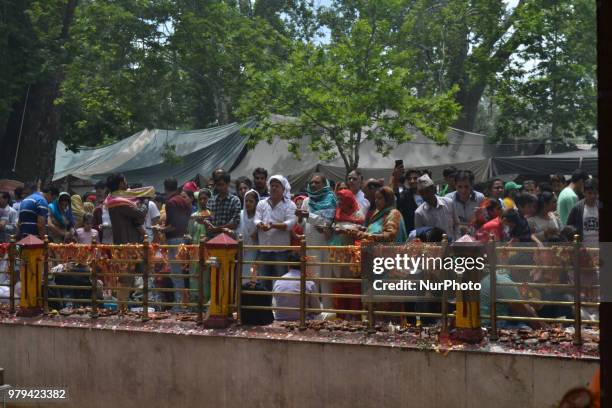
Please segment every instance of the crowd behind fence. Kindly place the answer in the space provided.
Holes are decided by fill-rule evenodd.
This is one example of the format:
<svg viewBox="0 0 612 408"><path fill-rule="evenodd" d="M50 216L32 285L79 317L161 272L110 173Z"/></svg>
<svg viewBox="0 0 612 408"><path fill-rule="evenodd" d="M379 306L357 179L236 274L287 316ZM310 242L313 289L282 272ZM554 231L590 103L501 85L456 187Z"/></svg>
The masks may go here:
<svg viewBox="0 0 612 408"><path fill-rule="evenodd" d="M149 320L149 307L178 307L195 312L197 323L204 323L207 306L204 291L207 274L216 274L218 286L221 272L219 261L208 254L206 241L202 240L199 245L166 245L150 244L145 237L144 244L124 245L110 245L94 243L90 245L68 244L50 244L46 238L42 250L42 289L39 294L43 313L48 314L51 306L60 306L67 302L89 306L89 313L92 318L98 317L100 309L114 305L118 309L134 306L138 308L142 320ZM451 309L453 293L443 289L437 296L417 296L405 297L404 302L439 304L439 312L395 310L385 306L385 301L398 300L396 296L375 295L371 289L360 293L306 292L307 281L312 281L320 288L322 282L364 284L363 274L353 277L312 276L307 271L314 266L338 266L360 268L361 264L358 260L340 262L313 259L307 255L312 251L357 251L355 246L307 246L304 240L299 246L277 246L245 245L239 239L237 255L232 262L230 281L229 309L236 313L236 324L241 324L244 311L297 311L299 328L306 328L308 314L329 313L356 317L367 323L368 331L374 332L377 319L400 319L413 318L438 319L442 331L446 332L455 315ZM584 325L599 325L598 319L582 320L581 311L583 307L598 308L599 298L597 281L583 285L581 277L585 272L598 272L598 266L581 266L581 258L584 254L597 256L598 248L584 248L576 238L571 246L564 249L571 258L571 271L574 279L568 283L497 282L497 271L501 269L519 268L535 268L531 265L512 265L498 262L499 255L505 251L536 253L552 252L558 256L558 247L500 246L493 239L486 244L487 264L490 293L489 315L479 316L490 321L490 340L498 340L498 321L510 321L574 324L574 344L582 344L581 329ZM498 305L511 303L541 306L552 305L573 308L573 318L559 318L507 315L498 315ZM505 285L526 288L546 288L571 292L572 300L505 299L496 297L498 288ZM5 247L4 261L9 281L1 285L9 288L8 302L11 314L16 311L15 291L20 269L25 261L21 256L21 250L13 238ZM247 277L243 275L243 265L252 265L254 269L262 265L300 266L300 277L266 276ZM299 281L299 293L243 289L244 281L254 280L261 281ZM269 261L245 259L245 252L262 250L291 251L299 252L299 262ZM243 295L272 297L285 296L300 297L296 307L281 307L273 305L242 305ZM308 306L308 297L359 300L361 305L359 309L313 308ZM171 286L152 283L166 278L187 279L193 283L179 290ZM160 271L155 266L181 262L185 273L176 274ZM178 292L184 292L180 303L151 295ZM162 259L155 254L170 250L184 253L181 259ZM567 266L539 265L539 269L560 274ZM449 244L445 238L438 249L444 255L448 254ZM130 300L125 293L141 293L141 300ZM109 301L103 295L109 292L117 294L115 299ZM67 284L61 282L63 277L80 278ZM117 254L131 254L126 258L116 258ZM583 299L585 288L591 298ZM62 269L53 269L58 265L69 265ZM139 278L140 284L134 286L134 278ZM190 265L199 265L195 273ZM21 290L33 290L22 286Z"/></svg>

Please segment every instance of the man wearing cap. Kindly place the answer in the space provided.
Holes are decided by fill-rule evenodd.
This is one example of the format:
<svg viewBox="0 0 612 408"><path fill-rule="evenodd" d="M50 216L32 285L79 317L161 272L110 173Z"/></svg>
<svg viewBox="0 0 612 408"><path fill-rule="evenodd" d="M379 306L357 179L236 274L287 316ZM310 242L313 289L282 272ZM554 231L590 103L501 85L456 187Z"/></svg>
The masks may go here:
<svg viewBox="0 0 612 408"><path fill-rule="evenodd" d="M199 189L197 185L194 181L189 181L185 183L184 183L182 187L182 191L189 191L192 193L194 193L198 191Z"/></svg>
<svg viewBox="0 0 612 408"><path fill-rule="evenodd" d="M449 198L437 196L435 184L427 174L419 177L417 181L417 189L424 202L416 209L414 228L431 227L436 227L442 229L449 237L456 238L458 222L452 200Z"/></svg>
<svg viewBox="0 0 612 408"><path fill-rule="evenodd" d="M518 184L513 181L508 181L504 186L504 192L505 196L503 202L505 208L508 209L516 208L514 201L515 198L522 186Z"/></svg>

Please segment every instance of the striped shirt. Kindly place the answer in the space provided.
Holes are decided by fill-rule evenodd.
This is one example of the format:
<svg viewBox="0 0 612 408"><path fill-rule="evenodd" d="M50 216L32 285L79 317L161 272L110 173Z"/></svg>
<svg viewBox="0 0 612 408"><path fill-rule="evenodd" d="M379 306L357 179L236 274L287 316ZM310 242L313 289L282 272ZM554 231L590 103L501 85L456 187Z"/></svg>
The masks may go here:
<svg viewBox="0 0 612 408"><path fill-rule="evenodd" d="M48 212L48 204L46 199L38 192L35 192L22 201L20 205L19 218L20 235L24 236L28 234L34 235L38 235L37 218L40 216L44 218L46 223Z"/></svg>

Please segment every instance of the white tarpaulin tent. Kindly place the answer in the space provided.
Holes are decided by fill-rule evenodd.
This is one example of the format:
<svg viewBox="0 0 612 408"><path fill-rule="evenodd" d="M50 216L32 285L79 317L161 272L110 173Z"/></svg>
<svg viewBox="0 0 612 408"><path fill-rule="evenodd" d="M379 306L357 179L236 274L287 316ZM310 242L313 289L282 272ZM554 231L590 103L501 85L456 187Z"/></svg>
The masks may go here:
<svg viewBox="0 0 612 408"><path fill-rule="evenodd" d="M181 183L199 176L208 177L216 167L230 170L233 179L240 176L252 177L253 170L258 167L265 167L270 175L278 173L288 176L295 190L304 187L310 174L317 170L336 180L345 178L345 170L342 159L338 157L327 163L320 161L317 154L309 150L306 141L300 148L301 160L296 159L290 151L287 140L275 139L271 143L261 142L252 150L247 150L247 138L241 132L241 128L253 125L249 122L245 124L232 124L208 129L187 131L143 130L114 144L98 148L84 148L76 153L66 150L65 144L58 142L53 181L65 180L70 177L93 182L104 179L112 172L123 172L131 183L138 182L161 189L164 179L173 176ZM451 128L447 134L447 144L439 145L417 132L413 132L413 140L395 147L387 158L377 152L372 142L365 140L361 145L359 166L365 177L388 178L396 159L403 159L406 168L428 168L432 170L435 181L442 181L442 170L449 165L473 171L477 181L482 181L499 174L532 174L536 175L558 173L569 174L574 168L581 167L593 174L597 173L596 163L597 151L584 151L532 156L494 157L495 145L488 144L484 135L467 132ZM174 152L181 160L177 165L164 162L164 154L168 144L175 146Z"/></svg>

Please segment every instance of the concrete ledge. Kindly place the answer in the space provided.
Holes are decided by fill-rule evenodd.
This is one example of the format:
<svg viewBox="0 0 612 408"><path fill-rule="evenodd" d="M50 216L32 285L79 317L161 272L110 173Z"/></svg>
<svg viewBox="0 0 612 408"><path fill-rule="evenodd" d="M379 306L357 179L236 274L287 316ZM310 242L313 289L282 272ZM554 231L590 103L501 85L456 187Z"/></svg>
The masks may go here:
<svg viewBox="0 0 612 408"><path fill-rule="evenodd" d="M586 385L598 366L597 359L576 360L533 356L452 351L445 356L436 352L373 346L269 340L212 336L190 336L149 332L133 332L0 324L0 366L5 367L5 381L15 386L67 387L71 401L60 406L89 407L294 407L452 407L548 407L559 401L565 391L575 386Z"/></svg>

